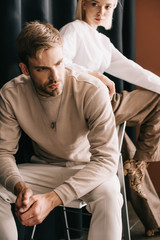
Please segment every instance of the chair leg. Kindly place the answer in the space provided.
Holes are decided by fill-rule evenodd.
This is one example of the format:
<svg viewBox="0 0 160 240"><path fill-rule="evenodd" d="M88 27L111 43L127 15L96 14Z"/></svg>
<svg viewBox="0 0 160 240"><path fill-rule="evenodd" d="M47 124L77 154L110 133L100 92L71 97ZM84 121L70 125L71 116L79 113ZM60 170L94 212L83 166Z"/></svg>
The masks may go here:
<svg viewBox="0 0 160 240"><path fill-rule="evenodd" d="M36 225L34 225L33 228L31 238L30 240L34 240L34 236L36 228Z"/></svg>
<svg viewBox="0 0 160 240"><path fill-rule="evenodd" d="M123 196L124 202L122 209L122 222L123 226L124 240L131 240L130 231L129 221L128 210L127 199L126 194L125 181L124 177L123 166L122 155L120 154L119 164L118 171L118 175L120 182L121 188L121 192Z"/></svg>
<svg viewBox="0 0 160 240"><path fill-rule="evenodd" d="M124 200L124 203L122 209L122 213L123 225L124 239L125 240L131 240L130 231L129 221L128 214L128 207L126 206L127 204L127 200L128 199Z"/></svg>
<svg viewBox="0 0 160 240"><path fill-rule="evenodd" d="M69 229L67 216L66 207L63 206L63 210L65 223L66 233L67 240L68 240L72 239L70 237Z"/></svg>

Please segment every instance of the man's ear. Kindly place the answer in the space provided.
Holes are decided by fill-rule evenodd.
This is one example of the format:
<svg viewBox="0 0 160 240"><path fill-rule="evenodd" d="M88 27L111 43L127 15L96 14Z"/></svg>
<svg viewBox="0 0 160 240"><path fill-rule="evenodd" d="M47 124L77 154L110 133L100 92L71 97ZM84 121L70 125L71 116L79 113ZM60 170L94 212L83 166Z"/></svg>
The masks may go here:
<svg viewBox="0 0 160 240"><path fill-rule="evenodd" d="M29 76L30 75L27 67L26 64L22 63L21 61L19 64L19 66L21 70L24 75Z"/></svg>

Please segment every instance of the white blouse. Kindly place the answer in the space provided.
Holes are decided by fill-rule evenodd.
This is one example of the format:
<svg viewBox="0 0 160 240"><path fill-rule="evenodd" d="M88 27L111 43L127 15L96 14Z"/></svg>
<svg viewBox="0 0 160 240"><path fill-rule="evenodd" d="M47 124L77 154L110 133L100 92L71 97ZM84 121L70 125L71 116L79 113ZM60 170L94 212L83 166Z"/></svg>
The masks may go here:
<svg viewBox="0 0 160 240"><path fill-rule="evenodd" d="M105 72L128 82L147 89L155 92L160 93L160 77L149 71L143 68L132 60L130 60L118 51L110 41L108 37L101 33L96 30L83 21L77 20L67 24L59 30L63 38L64 56L64 61L66 66L76 70L98 72L103 73Z"/></svg>

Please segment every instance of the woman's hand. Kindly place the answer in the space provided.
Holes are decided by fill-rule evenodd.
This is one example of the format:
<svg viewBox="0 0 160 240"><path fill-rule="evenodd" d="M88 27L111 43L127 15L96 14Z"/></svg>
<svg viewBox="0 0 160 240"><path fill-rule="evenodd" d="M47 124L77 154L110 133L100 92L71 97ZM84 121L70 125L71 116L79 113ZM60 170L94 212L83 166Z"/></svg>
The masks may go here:
<svg viewBox="0 0 160 240"><path fill-rule="evenodd" d="M115 86L114 82L104 75L100 73L96 72L88 72L89 74L98 78L109 88L109 92L110 100L112 100L113 96L115 93Z"/></svg>

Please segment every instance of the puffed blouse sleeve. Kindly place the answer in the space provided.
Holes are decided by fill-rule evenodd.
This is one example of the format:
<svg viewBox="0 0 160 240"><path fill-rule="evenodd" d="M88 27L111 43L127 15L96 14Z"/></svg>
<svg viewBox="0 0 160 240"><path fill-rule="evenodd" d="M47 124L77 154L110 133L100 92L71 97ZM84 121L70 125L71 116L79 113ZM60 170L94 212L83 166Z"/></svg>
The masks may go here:
<svg viewBox="0 0 160 240"><path fill-rule="evenodd" d="M144 88L155 92L160 93L160 77L150 71L149 71L145 69L135 62L125 57L121 52L116 49L112 43L110 43L111 47L111 61L109 66L106 70L106 72L112 75L128 82Z"/></svg>
<svg viewBox="0 0 160 240"><path fill-rule="evenodd" d="M74 59L77 55L77 51L79 47L78 48L79 43L79 39L77 31L77 29L75 29L75 26L71 24L68 24L66 25L60 29L60 33L63 39L63 53L65 66L72 69L76 71L80 71L87 72L90 70L86 68L85 67L80 65L81 64L76 64L74 61Z"/></svg>

